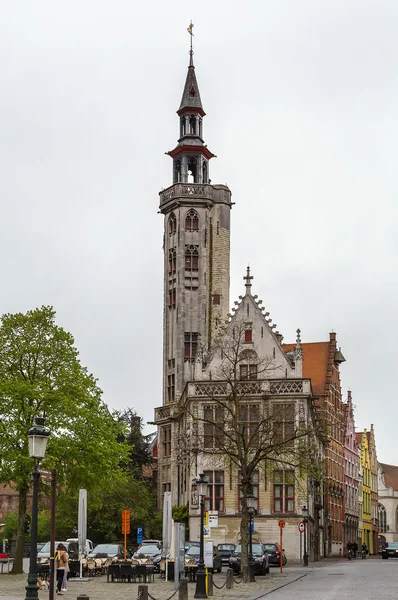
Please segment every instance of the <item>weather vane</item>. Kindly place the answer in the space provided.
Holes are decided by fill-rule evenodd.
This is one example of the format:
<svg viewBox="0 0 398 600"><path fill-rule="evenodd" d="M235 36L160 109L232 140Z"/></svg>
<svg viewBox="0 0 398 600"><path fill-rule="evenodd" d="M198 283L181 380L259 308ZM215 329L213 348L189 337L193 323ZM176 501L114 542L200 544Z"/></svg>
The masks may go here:
<svg viewBox="0 0 398 600"><path fill-rule="evenodd" d="M187 29L187 30L191 37L190 38L190 54L191 60L192 62L193 50L192 44L193 30L194 25L192 21L192 19L189 26Z"/></svg>

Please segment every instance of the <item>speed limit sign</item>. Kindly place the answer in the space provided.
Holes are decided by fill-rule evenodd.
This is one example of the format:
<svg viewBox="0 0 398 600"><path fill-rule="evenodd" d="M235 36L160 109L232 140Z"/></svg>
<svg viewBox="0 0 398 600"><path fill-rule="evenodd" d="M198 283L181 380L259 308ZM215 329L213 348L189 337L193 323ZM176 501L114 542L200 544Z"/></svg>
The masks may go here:
<svg viewBox="0 0 398 600"><path fill-rule="evenodd" d="M303 533L305 529L305 525L304 522L299 522L298 525L298 529L300 533Z"/></svg>

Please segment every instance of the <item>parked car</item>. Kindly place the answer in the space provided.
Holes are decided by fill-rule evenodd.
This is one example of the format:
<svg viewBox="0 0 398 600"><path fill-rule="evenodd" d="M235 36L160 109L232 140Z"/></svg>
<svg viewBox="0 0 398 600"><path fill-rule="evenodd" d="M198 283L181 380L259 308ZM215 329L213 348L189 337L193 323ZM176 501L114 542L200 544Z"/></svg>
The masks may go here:
<svg viewBox="0 0 398 600"><path fill-rule="evenodd" d="M394 558L398 558L398 542L386 542L385 546L382 551L382 559Z"/></svg>
<svg viewBox="0 0 398 600"><path fill-rule="evenodd" d="M200 542L196 541L189 541L185 542L185 552L186 554L191 546L195 546L200 547Z"/></svg>
<svg viewBox="0 0 398 600"><path fill-rule="evenodd" d="M82 552L86 555L93 551L94 547L94 545L92 541L88 539L86 539L84 552ZM79 542L78 538L69 538L68 537L67 542L75 542L78 546Z"/></svg>
<svg viewBox="0 0 398 600"><path fill-rule="evenodd" d="M55 541L55 551L58 545L58 544L62 543L66 547L67 551L71 558L73 558L75 554L78 555L78 545L74 542L62 541ZM40 551L38 552L37 557L38 561L45 558L49 559L50 555L50 540L44 544Z"/></svg>
<svg viewBox="0 0 398 600"><path fill-rule="evenodd" d="M224 564L229 564L229 559L235 549L235 544L231 544L223 543L217 545L217 549L221 557L223 565Z"/></svg>
<svg viewBox="0 0 398 600"><path fill-rule="evenodd" d="M252 543L252 551L254 560L255 568L255 572L260 575L264 575L269 573L269 555L265 551L263 545L259 543ZM229 560L229 567L232 568L235 573L239 573L241 569L241 544L238 544L236 547Z"/></svg>
<svg viewBox="0 0 398 600"><path fill-rule="evenodd" d="M148 543L144 542L138 546L133 556L135 558L143 555L152 558L161 555L162 547L159 541L148 542Z"/></svg>
<svg viewBox="0 0 398 600"><path fill-rule="evenodd" d="M213 549L213 567L210 571L221 573L222 569L222 561L221 556L218 552L217 548L215 546ZM200 563L199 562L200 552L200 545L191 545L186 553L186 558L193 558L196 564Z"/></svg>
<svg viewBox="0 0 398 600"><path fill-rule="evenodd" d="M88 558L94 558L101 554L103 558L104 557L115 558L117 557L122 558L124 557L124 550L122 545L118 544L112 544L102 543L104 544L99 544L88 554ZM126 557L130 559L130 554L128 550L126 552Z"/></svg>
<svg viewBox="0 0 398 600"><path fill-rule="evenodd" d="M264 550L268 553L269 557L269 561L270 565L274 565L279 566L280 564L280 558L281 550L279 544L275 543L263 543ZM282 564L284 567L287 563L287 560L284 549L282 549Z"/></svg>

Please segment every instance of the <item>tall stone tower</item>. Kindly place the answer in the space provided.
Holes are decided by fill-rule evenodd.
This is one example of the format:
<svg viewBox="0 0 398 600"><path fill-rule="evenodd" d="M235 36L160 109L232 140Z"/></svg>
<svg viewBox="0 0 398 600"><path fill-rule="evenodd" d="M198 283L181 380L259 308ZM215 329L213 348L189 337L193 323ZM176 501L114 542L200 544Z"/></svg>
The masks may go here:
<svg viewBox="0 0 398 600"><path fill-rule="evenodd" d="M179 399L187 381L195 380L196 358L211 347L218 328L229 312L230 257L230 224L231 192L227 186L211 184L209 165L214 156L204 143L203 132L204 112L195 71L191 43L190 60L180 106L177 112L179 119L179 137L177 146L168 153L172 160L172 185L160 193L160 210L164 217L164 320L163 343L163 405Z"/></svg>

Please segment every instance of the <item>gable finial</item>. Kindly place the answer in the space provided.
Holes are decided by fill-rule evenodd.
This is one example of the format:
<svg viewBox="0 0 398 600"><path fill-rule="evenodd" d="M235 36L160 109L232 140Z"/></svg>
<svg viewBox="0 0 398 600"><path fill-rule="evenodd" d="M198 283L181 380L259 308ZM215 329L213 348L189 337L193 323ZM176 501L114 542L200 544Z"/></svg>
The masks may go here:
<svg viewBox="0 0 398 600"><path fill-rule="evenodd" d="M189 66L191 67L195 66L193 64L193 29L194 25L192 21L192 19L189 26L187 29L187 30L190 35L190 53L189 51L190 57L190 61Z"/></svg>
<svg viewBox="0 0 398 600"><path fill-rule="evenodd" d="M251 286L252 286L251 281L253 278L250 273L250 267L248 264L246 275L242 278L245 280L246 294L249 294Z"/></svg>
<svg viewBox="0 0 398 600"><path fill-rule="evenodd" d="M298 360L296 359L302 360L303 356L303 352L301 344L301 330L298 328L296 332L297 334L296 343L294 351L295 359Z"/></svg>

